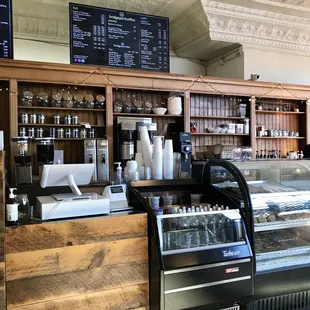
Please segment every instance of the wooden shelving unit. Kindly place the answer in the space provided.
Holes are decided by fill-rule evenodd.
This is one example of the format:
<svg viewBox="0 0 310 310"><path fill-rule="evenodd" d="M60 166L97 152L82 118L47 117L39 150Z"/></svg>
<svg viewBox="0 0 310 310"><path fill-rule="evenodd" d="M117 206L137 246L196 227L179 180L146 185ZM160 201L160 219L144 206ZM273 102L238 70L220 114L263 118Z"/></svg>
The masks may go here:
<svg viewBox="0 0 310 310"><path fill-rule="evenodd" d="M284 111L268 111L260 110L256 110L255 113L260 114L278 114L282 115L280 114L293 115L302 115L306 113L304 112L300 112Z"/></svg>
<svg viewBox="0 0 310 310"><path fill-rule="evenodd" d="M104 112L107 110L105 109L86 108L70 108L58 107L54 107L48 106L50 107L34 106L26 106L20 105L17 107L21 110L40 110L45 111L43 110L49 111L53 110L54 111L63 111L82 112L95 112L97 113Z"/></svg>
<svg viewBox="0 0 310 310"><path fill-rule="evenodd" d="M280 150L283 157L286 156L287 152L294 150L295 151L301 151L307 143L307 126L306 122L307 114L307 106L305 102L301 100L280 100L264 98L263 100L259 100L256 104L263 104L263 107L269 110L256 110L254 115L255 125L264 125L267 129L280 130L285 130L299 133L299 137L256 137L253 146L253 153L260 150ZM275 107L280 107L281 109L284 105L286 109L293 110L293 107L298 106L300 112L288 111L274 111ZM269 111L270 108L273 111Z"/></svg>
<svg viewBox="0 0 310 310"><path fill-rule="evenodd" d="M200 119L214 119L231 120L242 120L246 118L244 117L239 117L235 116L237 117L229 116L206 116L190 115L191 119L197 118Z"/></svg>
<svg viewBox="0 0 310 310"><path fill-rule="evenodd" d="M192 133L192 136L244 136L249 137L249 135L247 134L237 134L221 133Z"/></svg>
<svg viewBox="0 0 310 310"><path fill-rule="evenodd" d="M80 124L61 124L45 124L47 123L41 124L36 123L34 124L30 124L18 123L18 126L23 127L75 127L79 128L80 127L84 127L84 125ZM101 125L91 125L92 128L104 128L107 126Z"/></svg>
<svg viewBox="0 0 310 310"><path fill-rule="evenodd" d="M174 115L166 114L162 115L158 114L153 114L135 113L113 113L114 116L118 116L133 117L143 117L160 118L182 118L185 116L181 115Z"/></svg>

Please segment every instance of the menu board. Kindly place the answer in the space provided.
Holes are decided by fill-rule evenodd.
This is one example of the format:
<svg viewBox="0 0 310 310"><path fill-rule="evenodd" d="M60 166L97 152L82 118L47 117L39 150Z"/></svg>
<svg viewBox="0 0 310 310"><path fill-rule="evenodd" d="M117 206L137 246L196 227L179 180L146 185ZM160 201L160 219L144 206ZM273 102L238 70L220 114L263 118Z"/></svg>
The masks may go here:
<svg viewBox="0 0 310 310"><path fill-rule="evenodd" d="M13 48L12 27L12 11L11 13L12 5L11 0L0 0L0 58L13 58Z"/></svg>
<svg viewBox="0 0 310 310"><path fill-rule="evenodd" d="M149 70L154 71L169 72L169 19L167 18L122 11L70 3L70 63L75 64L94 65Z"/></svg>

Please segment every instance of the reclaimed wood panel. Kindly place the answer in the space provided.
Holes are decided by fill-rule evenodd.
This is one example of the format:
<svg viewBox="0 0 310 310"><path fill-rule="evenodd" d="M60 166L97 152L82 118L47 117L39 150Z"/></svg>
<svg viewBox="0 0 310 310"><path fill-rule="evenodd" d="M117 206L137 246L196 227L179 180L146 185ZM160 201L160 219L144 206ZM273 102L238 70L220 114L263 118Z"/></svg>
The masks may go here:
<svg viewBox="0 0 310 310"><path fill-rule="evenodd" d="M76 272L46 276L27 278L19 280L9 281L7 286L8 298L8 304L16 307L24 304L46 302L50 300L65 298L82 294L87 294L114 289L119 287L123 287L142 284L146 283L148 276L148 270L147 261L141 261L107 266L102 268L98 268ZM18 292L17 297L14 293Z"/></svg>
<svg viewBox="0 0 310 310"><path fill-rule="evenodd" d="M88 310L86 309L92 310L96 309L105 310L115 309L124 310L144 309L148 307L148 288L146 283L141 285L136 285L99 292L64 298L62 299L57 299L41 303L28 304L23 306L17 306L17 307L9 305L7 309L30 310Z"/></svg>
<svg viewBox="0 0 310 310"><path fill-rule="evenodd" d="M90 220L79 220L64 222L53 222L44 224L21 226L17 229L11 228L7 229L6 253L10 254L34 251L80 245L100 243L106 241L111 241L131 239L147 236L147 226L145 213L136 215L126 216L122 217L122 221L121 226L119 217L101 218Z"/></svg>
<svg viewBox="0 0 310 310"><path fill-rule="evenodd" d="M138 214L91 219L23 226L6 229L7 238L6 271L7 299L8 309L103 309L131 309L148 307L148 257L147 218L146 214Z"/></svg>

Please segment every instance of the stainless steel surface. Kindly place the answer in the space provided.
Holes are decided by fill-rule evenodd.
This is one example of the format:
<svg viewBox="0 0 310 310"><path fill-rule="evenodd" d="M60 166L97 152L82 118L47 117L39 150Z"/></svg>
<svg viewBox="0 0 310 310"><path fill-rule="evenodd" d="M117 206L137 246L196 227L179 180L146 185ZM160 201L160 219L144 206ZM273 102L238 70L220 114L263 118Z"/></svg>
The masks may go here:
<svg viewBox="0 0 310 310"><path fill-rule="evenodd" d="M108 140L102 139L98 139L97 142L97 171L98 181L108 181L109 179L109 165L108 146Z"/></svg>
<svg viewBox="0 0 310 310"><path fill-rule="evenodd" d="M96 142L96 140L94 139L88 139L84 140L84 162L87 163L93 163L95 166L94 175L93 173L92 181L97 181L97 164L96 166L97 161Z"/></svg>
<svg viewBox="0 0 310 310"><path fill-rule="evenodd" d="M196 266L187 268L177 269L166 271L164 271L164 275L168 275L182 273L187 272L200 270L214 268L224 266L239 264L243 263L247 263L251 261L250 258L246 258L248 259L243 259L231 261L229 261L221 263L217 263L206 265Z"/></svg>
<svg viewBox="0 0 310 310"><path fill-rule="evenodd" d="M134 158L134 142L132 141L123 141L121 147L121 159L124 160L130 160Z"/></svg>
<svg viewBox="0 0 310 310"><path fill-rule="evenodd" d="M165 295L170 294L182 292L186 291L191 290L199 289L208 287L220 285L224 284L237 282L241 281L250 280L251 278L251 276L243 276L245 277L240 277L226 280L218 281L207 283L202 284L198 285L185 287L171 290L165 291L164 292Z"/></svg>

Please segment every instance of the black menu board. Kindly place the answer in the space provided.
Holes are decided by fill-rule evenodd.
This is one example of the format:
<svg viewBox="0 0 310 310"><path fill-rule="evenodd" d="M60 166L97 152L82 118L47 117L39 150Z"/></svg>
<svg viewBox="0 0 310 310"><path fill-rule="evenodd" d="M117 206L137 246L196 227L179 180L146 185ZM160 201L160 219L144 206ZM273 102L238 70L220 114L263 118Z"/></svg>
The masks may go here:
<svg viewBox="0 0 310 310"><path fill-rule="evenodd" d="M12 5L11 0L0 0L0 58L13 58L13 48L12 27Z"/></svg>
<svg viewBox="0 0 310 310"><path fill-rule="evenodd" d="M169 72L169 19L167 18L102 8L70 3L70 60L71 64L82 64L149 70L154 71Z"/></svg>

